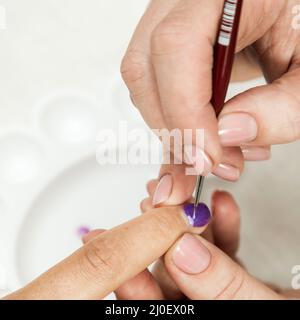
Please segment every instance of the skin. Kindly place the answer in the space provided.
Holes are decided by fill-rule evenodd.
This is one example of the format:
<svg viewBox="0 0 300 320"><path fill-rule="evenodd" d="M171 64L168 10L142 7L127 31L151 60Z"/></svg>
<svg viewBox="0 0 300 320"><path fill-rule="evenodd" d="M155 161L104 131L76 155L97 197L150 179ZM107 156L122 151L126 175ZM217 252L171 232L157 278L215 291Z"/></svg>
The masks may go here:
<svg viewBox="0 0 300 320"><path fill-rule="evenodd" d="M154 276L160 285L167 299L181 299L187 297L193 300L219 299L224 300L237 298L238 299L280 299L284 297L273 291L262 283L258 282L243 269L236 257L239 246L240 232L240 211L238 206L233 198L229 193L221 191L216 191L212 197L212 208L213 220L207 229L203 232L201 241L205 241L205 244L211 253L217 249L216 256L212 259L211 264L214 268L209 267L205 270L206 276L202 274L195 275L185 274L173 264L172 254L176 249L176 244L168 251L164 258L157 261L153 271ZM238 297L239 292L236 291L233 296L229 294L232 279L237 271L238 267L241 271L241 279L248 278L251 283L255 281L253 298L249 296L248 289ZM141 204L142 211L145 213L152 209L152 198L157 180L152 180L147 186L149 197L143 200ZM212 279L207 286L213 290L204 294L202 289L199 291L198 287L203 288L203 281L207 277ZM213 260L221 261L220 264L224 263L226 258L230 259L229 265L228 269L221 265L217 269ZM219 284L220 280L224 285L220 288ZM218 280L218 272L222 278ZM194 279L199 276L199 280ZM261 294L261 287L263 289Z"/></svg>
<svg viewBox="0 0 300 320"><path fill-rule="evenodd" d="M230 194L216 193L213 200L215 220L210 228L205 231L206 238L195 235L210 252L212 262L201 274L187 274L175 265L172 256L184 234L193 232L200 233L205 230L191 230L183 216L180 207L151 208L151 196L142 203L145 215L111 230L96 232L85 239L86 245L21 290L8 296L7 299L101 299L114 290L120 299L162 299L166 297L198 299L281 299L285 297L249 275L236 261L235 257L238 244L238 209ZM151 128L204 128L206 133L205 150L213 164L212 172L220 162L234 165L242 171L243 161L241 150L242 145L221 146L218 135L218 122L210 105L212 56L214 42L223 0L152 0L134 35L122 64L122 74L129 88L132 99ZM300 134L299 117L299 32L291 28L292 6L299 3L295 0L245 0L237 52L246 55L243 59L249 62L255 56L269 85L252 89L236 97L227 103L220 117L236 112L249 114L256 120L258 127L257 137L248 143L250 147L268 147L272 145L291 142L299 139ZM172 204L181 203L190 198L195 180L184 175L184 166L162 166L160 174L171 173L174 179L172 194L167 203ZM158 262L153 274L145 269L163 255L163 259ZM251 45L251 57L249 61L249 49ZM151 186L158 185L155 180Z"/></svg>
<svg viewBox="0 0 300 320"><path fill-rule="evenodd" d="M130 281L116 291L117 296L121 299L162 299L161 292L165 299L175 300L188 298L194 300L205 300L209 299L228 300L236 299L247 300L258 300L262 299L273 300L292 298L299 298L299 294L295 291L290 291L282 292L273 286L267 285L259 281L250 275L239 262L236 256L239 245L240 233L240 215L238 206L230 194L222 191L218 191L213 194L212 201L213 220L209 227L203 232L201 236L195 235L208 248L212 258L210 264L206 270L198 274L188 274L179 269L173 262L172 256L180 240L169 249L165 256L156 263L153 269L153 277L151 280L151 286L147 287L149 291L144 290L141 297L139 293L135 296L135 289L141 287L143 282L149 284L146 278L141 275ZM149 198L145 199L141 205L145 213L152 209L151 198L151 183L148 184ZM153 288L159 286L161 291L157 294ZM154 180L152 186L154 186Z"/></svg>
<svg viewBox="0 0 300 320"><path fill-rule="evenodd" d="M84 246L69 257L20 290L6 297L5 299L99 299L114 291L118 299L127 300L137 300L144 299L148 300L179 299L187 298L195 300L212 299L284 299L288 296L297 297L296 292L280 293L254 278L241 266L236 258L239 241L240 218L238 206L230 194L219 191L214 193L212 201L214 219L208 228L196 229L190 228L179 207L165 207L153 209L149 201L143 201L144 214L140 217L111 230L94 230L83 237ZM186 273L176 266L172 257L182 237L187 234L194 234L206 247L210 251L211 261L207 268L199 274L192 274ZM146 268L156 260L152 273ZM203 233L201 237L197 234Z"/></svg>
<svg viewBox="0 0 300 320"><path fill-rule="evenodd" d="M205 152L214 165L210 170L214 173L220 163L232 166L242 172L244 160L241 149L245 148L245 144L221 145L218 133L219 121L226 115L237 113L247 113L257 122L257 136L246 144L247 150L258 147L268 151L271 145L287 143L298 140L300 136L300 98L299 94L300 74L299 64L300 58L300 31L292 28L293 16L292 12L293 6L298 4L298 0L245 0L236 52L237 58L233 75L236 80L243 80L260 74L258 66L268 81L267 85L246 91L226 103L223 111L217 120L210 104L213 55L213 47L224 0L152 0L136 29L122 63L121 71L135 105L151 128L186 129L205 128ZM184 202L191 197L195 183L195 177L186 177L184 164L180 166L171 164L162 166L159 177L170 173L173 177L173 186L172 193L165 204L174 205ZM237 79L237 74L246 74L244 78ZM270 158L267 153L263 160Z"/></svg>
<svg viewBox="0 0 300 320"><path fill-rule="evenodd" d="M125 282L143 271L165 253L174 243L178 238L186 232L202 233L205 228L191 228L183 212L181 207L170 207L151 210L146 214L105 232L97 232L91 241L60 263L20 290L8 296L7 299L101 299L118 288Z"/></svg>

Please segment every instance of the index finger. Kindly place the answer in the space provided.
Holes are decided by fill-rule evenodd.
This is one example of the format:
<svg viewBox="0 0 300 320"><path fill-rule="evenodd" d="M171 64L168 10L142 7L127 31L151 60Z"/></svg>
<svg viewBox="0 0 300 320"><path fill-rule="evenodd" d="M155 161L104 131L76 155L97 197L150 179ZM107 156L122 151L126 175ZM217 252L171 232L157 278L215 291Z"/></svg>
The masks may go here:
<svg viewBox="0 0 300 320"><path fill-rule="evenodd" d="M66 259L41 276L26 287L8 297L8 299L98 299L104 297L118 288L125 282L141 272L165 253L181 235L188 231L201 232L206 226L197 229L193 229L184 213L182 207L170 207L156 209L109 231L104 232Z"/></svg>

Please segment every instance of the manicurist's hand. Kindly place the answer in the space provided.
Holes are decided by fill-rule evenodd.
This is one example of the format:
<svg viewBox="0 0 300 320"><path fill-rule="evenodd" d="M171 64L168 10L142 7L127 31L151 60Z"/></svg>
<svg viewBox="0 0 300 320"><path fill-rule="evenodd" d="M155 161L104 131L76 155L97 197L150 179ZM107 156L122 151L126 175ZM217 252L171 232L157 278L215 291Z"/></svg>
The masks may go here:
<svg viewBox="0 0 300 320"><path fill-rule="evenodd" d="M298 0L244 0L237 50L251 61L256 60L260 65L269 85L254 88L236 97L227 103L218 120L210 103L212 92L212 80L213 48L224 0L152 0L140 22L130 43L122 65L122 73L134 103L150 127L156 129L190 129L203 128L205 132L205 148L197 154L202 159L192 159L196 149L204 147L196 144L196 140L186 150L191 151L186 159L188 164L199 161L205 163L202 175L211 172L225 179L233 181L238 179L243 169L244 160L264 160L269 158L271 145L292 142L300 138L300 94L298 89L300 84L300 49L299 45L300 31L293 28L295 16L294 6L298 4ZM185 175L185 165L163 165L159 177L168 177L161 181L158 195L153 198L154 204L173 204L183 203L191 196L195 183L195 177ZM237 72L244 73L245 68L237 65Z"/></svg>
<svg viewBox="0 0 300 320"><path fill-rule="evenodd" d="M186 233L170 248L164 257L157 262L153 270L153 276L156 281L155 287L159 286L160 290L157 296L152 286L139 290L143 286L142 275L128 282L117 290L117 296L121 299L136 299L140 298L147 299L161 299L161 292L164 298L173 300L188 298L194 300L219 299L225 300L240 299L285 299L287 295L271 288L249 274L239 263L236 257L239 244L240 226L240 220L239 209L231 195L225 192L218 191L212 196L213 219L209 226L201 236ZM142 204L143 212L151 210L151 202L145 200ZM295 291L292 297L296 297Z"/></svg>
<svg viewBox="0 0 300 320"><path fill-rule="evenodd" d="M182 207L170 207L151 210L146 214L108 231L94 234L93 239L80 249L45 273L24 288L8 296L7 299L100 299L117 289L128 280L138 275L144 286L149 286L155 293L155 297L163 296L160 288L156 283L146 268L160 257L186 232L194 232L201 233L205 228L205 224L209 222L210 216L207 216L207 212L199 213L198 218L201 223L191 225Z"/></svg>
<svg viewBox="0 0 300 320"><path fill-rule="evenodd" d="M281 295L250 275L236 260L236 256L239 238L239 214L237 206L229 194L221 192L217 192L214 196L214 220L212 224L212 242L196 235L186 234L171 248L165 256L164 261L165 269L174 283L173 288L173 293L178 294L179 291L188 298L193 300L214 299L228 300L239 299L245 300L278 299L284 299Z"/></svg>

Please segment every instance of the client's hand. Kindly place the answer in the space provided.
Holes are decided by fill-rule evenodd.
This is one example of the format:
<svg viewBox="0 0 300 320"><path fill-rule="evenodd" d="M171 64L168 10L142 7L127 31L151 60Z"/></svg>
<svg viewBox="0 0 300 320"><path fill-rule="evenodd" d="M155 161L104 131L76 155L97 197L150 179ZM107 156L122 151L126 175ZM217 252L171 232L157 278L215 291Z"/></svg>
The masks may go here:
<svg viewBox="0 0 300 320"><path fill-rule="evenodd" d="M158 261L153 271L153 275L156 280L155 286L151 277L152 286L145 286L138 277L128 282L116 291L117 296L122 299L154 298L159 299L163 296L168 299L182 299L186 297L193 300L212 299L284 299L284 296L273 290L247 273L243 267L237 262L236 253L238 248L240 223L239 209L231 196L225 192L216 192L212 197L213 220L208 229L203 233L203 237L186 233L168 251L164 258ZM142 202L143 211L151 210L151 197ZM158 295L155 291L158 285L160 290Z"/></svg>
<svg viewBox="0 0 300 320"><path fill-rule="evenodd" d="M10 295L5 299L100 299L119 288L123 283L139 274L139 286L146 288L150 298L163 298L163 293L151 274L144 270L161 256L186 232L202 232L205 227L195 229L189 223L181 207L170 207L157 209L113 229L98 235L91 241L73 254L28 285L22 289Z"/></svg>

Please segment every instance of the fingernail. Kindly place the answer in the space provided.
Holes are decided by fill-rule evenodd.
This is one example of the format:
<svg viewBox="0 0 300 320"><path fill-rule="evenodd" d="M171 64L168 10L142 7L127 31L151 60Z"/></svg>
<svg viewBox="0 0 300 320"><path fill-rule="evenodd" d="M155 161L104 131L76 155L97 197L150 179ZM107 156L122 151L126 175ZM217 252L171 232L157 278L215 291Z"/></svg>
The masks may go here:
<svg viewBox="0 0 300 320"><path fill-rule="evenodd" d="M200 203L196 208L193 204L188 204L184 205L183 209L186 216L189 222L192 227L202 227L208 225L211 219L211 214L209 209L204 203Z"/></svg>
<svg viewBox="0 0 300 320"><path fill-rule="evenodd" d="M191 145L185 145L184 148L184 152L185 158L184 160L186 164L194 166L194 167L199 175L203 175L205 176L209 174L212 170L213 165L212 162L209 157L205 152L204 150L198 147Z"/></svg>
<svg viewBox="0 0 300 320"><path fill-rule="evenodd" d="M261 147L243 147L242 150L244 158L247 161L262 161L269 160L271 156L271 152L270 149Z"/></svg>
<svg viewBox="0 0 300 320"><path fill-rule="evenodd" d="M239 146L242 144L253 141L257 137L258 129L257 124L255 119L248 114L244 113L234 113L223 116L219 121L219 134L221 142L223 146Z"/></svg>
<svg viewBox="0 0 300 320"><path fill-rule="evenodd" d="M224 164L219 164L215 170L214 169L213 174L225 180L233 181L237 181L240 177L240 172L237 168L230 165Z"/></svg>
<svg viewBox="0 0 300 320"><path fill-rule="evenodd" d="M158 184L154 193L153 200L153 206L163 203L168 200L171 194L173 185L173 179L171 175L169 174L165 174L167 175L162 176Z"/></svg>
<svg viewBox="0 0 300 320"><path fill-rule="evenodd" d="M211 259L211 255L207 248L205 247L199 239L194 236L190 234L185 234L182 238L177 245L173 253L172 259L175 265L182 271L189 274L198 274L206 270L210 263Z"/></svg>

